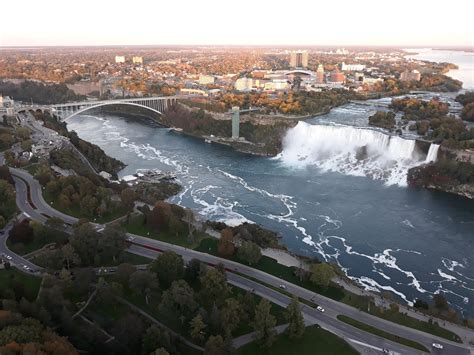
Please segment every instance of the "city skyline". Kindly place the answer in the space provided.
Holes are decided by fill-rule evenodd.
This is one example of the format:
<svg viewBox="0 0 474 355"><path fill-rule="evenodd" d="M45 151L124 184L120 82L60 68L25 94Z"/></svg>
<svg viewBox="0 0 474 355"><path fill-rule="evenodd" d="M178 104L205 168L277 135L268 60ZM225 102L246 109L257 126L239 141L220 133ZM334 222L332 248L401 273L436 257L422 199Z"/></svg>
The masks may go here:
<svg viewBox="0 0 474 355"><path fill-rule="evenodd" d="M261 45L325 46L329 45L348 46L447 46L472 47L474 43L474 33L470 25L469 11L463 11L464 1L455 0L445 7L427 7L422 3L415 3L404 0L386 10L373 0L361 0L355 4L347 1L340 1L337 7L319 3L302 2L292 8L284 1L264 1L256 3L248 0L241 1L238 5L224 7L209 0L203 0L198 3L151 3L141 8L124 1L104 2L82 1L81 7L66 9L56 1L51 0L39 3L27 0L11 3L8 11L22 15L4 17L0 37L0 46L90 46L113 45Z"/></svg>

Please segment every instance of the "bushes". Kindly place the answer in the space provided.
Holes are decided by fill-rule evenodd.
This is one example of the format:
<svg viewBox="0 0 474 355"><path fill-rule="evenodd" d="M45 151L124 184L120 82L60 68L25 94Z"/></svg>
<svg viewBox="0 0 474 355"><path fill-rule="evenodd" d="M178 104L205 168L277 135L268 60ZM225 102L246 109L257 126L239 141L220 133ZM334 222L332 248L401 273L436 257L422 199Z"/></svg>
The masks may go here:
<svg viewBox="0 0 474 355"><path fill-rule="evenodd" d="M389 111L388 112L384 111L377 111L375 114L369 117L369 125L387 129L391 129L394 128L396 122L395 119L395 115L393 112Z"/></svg>

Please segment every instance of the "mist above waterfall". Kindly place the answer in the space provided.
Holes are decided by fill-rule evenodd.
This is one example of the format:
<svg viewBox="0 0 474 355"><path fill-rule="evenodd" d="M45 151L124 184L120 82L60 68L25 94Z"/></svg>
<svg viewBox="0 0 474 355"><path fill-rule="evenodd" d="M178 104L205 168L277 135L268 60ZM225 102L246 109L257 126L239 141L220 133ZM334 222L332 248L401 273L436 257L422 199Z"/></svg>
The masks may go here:
<svg viewBox="0 0 474 355"><path fill-rule="evenodd" d="M364 176L374 179L382 180L388 185L395 185L406 186L406 179L408 170L427 161L436 161L437 148L430 149L430 155L427 160L426 154L417 150L415 140L406 139L396 136L391 136L382 132L370 129L347 126L312 125L304 122L299 122L297 126L289 130L283 141L283 150L279 157L284 164L288 166L303 168L309 166L316 166L327 171L333 171L356 176Z"/></svg>

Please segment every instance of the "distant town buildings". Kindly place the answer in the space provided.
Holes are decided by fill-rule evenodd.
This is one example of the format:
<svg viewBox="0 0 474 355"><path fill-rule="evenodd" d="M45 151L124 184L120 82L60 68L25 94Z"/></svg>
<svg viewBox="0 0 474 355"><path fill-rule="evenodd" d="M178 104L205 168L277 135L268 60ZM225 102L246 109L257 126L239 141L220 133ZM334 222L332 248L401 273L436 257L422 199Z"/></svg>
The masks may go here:
<svg viewBox="0 0 474 355"><path fill-rule="evenodd" d="M132 59L132 63L135 64L143 64L143 57L139 56L133 56Z"/></svg>
<svg viewBox="0 0 474 355"><path fill-rule="evenodd" d="M200 85L203 85L214 84L215 80L215 77L210 75L200 75L199 77L199 81L198 81Z"/></svg>
<svg viewBox="0 0 474 355"><path fill-rule="evenodd" d="M366 66L362 64L347 64L344 62L342 62L341 69L343 71L362 71L364 70Z"/></svg>
<svg viewBox="0 0 474 355"><path fill-rule="evenodd" d="M0 117L4 115L9 116L13 116L14 114L14 100L7 96L6 97L0 96Z"/></svg>
<svg viewBox="0 0 474 355"><path fill-rule="evenodd" d="M345 75L336 68L336 70L330 73L330 82L333 84L342 84L344 83L346 79Z"/></svg>
<svg viewBox="0 0 474 355"><path fill-rule="evenodd" d="M295 68L307 68L308 66L308 52L306 51L300 50L298 51L292 51L290 54L290 67Z"/></svg>
<svg viewBox="0 0 474 355"><path fill-rule="evenodd" d="M419 71L418 70L414 70L410 71L406 70L407 71L402 72L400 78L401 81L420 81L421 79L421 75Z"/></svg>
<svg viewBox="0 0 474 355"><path fill-rule="evenodd" d="M240 78L238 79L237 79L234 85L235 89L238 91L251 91L253 86L253 79L251 78Z"/></svg>
<svg viewBox="0 0 474 355"><path fill-rule="evenodd" d="M324 83L325 79L325 75L323 65L321 64L319 64L317 69L315 77L315 81L317 84L321 84Z"/></svg>
<svg viewBox="0 0 474 355"><path fill-rule="evenodd" d="M125 56L115 56L115 63L125 63Z"/></svg>

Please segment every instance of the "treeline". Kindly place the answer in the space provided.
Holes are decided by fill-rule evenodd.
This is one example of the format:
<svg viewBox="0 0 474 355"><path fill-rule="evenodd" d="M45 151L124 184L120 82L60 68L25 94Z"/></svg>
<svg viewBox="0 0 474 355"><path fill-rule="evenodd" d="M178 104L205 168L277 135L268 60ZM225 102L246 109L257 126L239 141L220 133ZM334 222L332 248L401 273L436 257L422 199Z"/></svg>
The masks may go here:
<svg viewBox="0 0 474 355"><path fill-rule="evenodd" d="M242 93L236 92L223 94L215 98L211 98L187 100L185 102L187 106L198 108L212 112L225 112L229 110L234 106L238 106L241 108L257 107L261 109L261 113L304 115L319 114L327 111L336 106L342 105L346 103L350 100L358 97L355 92L341 89L332 89L319 92L291 91L273 96L263 92Z"/></svg>
<svg viewBox="0 0 474 355"><path fill-rule="evenodd" d="M32 112L36 119L43 121L45 127L52 129L64 136L69 138L71 143L83 154L95 169L97 172L104 171L110 173L113 177L117 178L117 173L125 167L125 164L118 160L109 156L98 146L79 138L76 132L72 131L68 131L67 126L64 122L60 122L47 111L42 112L38 110L39 111ZM61 152L56 152L55 156L62 156ZM74 155L71 151L72 157Z"/></svg>
<svg viewBox="0 0 474 355"><path fill-rule="evenodd" d="M192 110L180 104L176 104L167 109L164 116L160 121L167 126L177 127L181 128L187 133L198 136L208 136L213 135L217 137L231 137L232 132L231 121L227 120L214 119L212 115L201 109L197 110ZM251 122L241 122L240 127L240 136L251 142L255 143L265 154L276 154L281 150L282 138L288 129L297 123L293 121L276 120L270 124L255 124Z"/></svg>
<svg viewBox="0 0 474 355"><path fill-rule="evenodd" d="M86 97L82 95L77 95L64 84L46 84L39 82L26 80L18 84L6 81L0 81L0 92L5 96L10 96L15 100L29 103L32 101L36 104L55 104L84 100Z"/></svg>
<svg viewBox="0 0 474 355"><path fill-rule="evenodd" d="M437 161L431 164L410 169L407 178L409 184L413 186L432 187L449 191L459 185L464 184L474 184L474 164L466 162L462 162L448 159L438 159Z"/></svg>
<svg viewBox="0 0 474 355"><path fill-rule="evenodd" d="M464 106L462 111L461 114L461 118L468 121L473 121L474 123L474 91L470 91L472 92L466 92L465 94L461 94L457 96L455 100L460 103Z"/></svg>
<svg viewBox="0 0 474 355"><path fill-rule="evenodd" d="M369 117L369 125L386 129L391 129L395 127L395 115L393 112L389 111L377 111L376 113L370 116Z"/></svg>
<svg viewBox="0 0 474 355"><path fill-rule="evenodd" d="M456 149L468 149L474 147L474 128L468 128L463 120L457 119L452 115L448 115L449 109L449 105L439 100L439 98L434 98L427 101L415 98L406 97L399 99L392 99L390 108L404 113L402 120L406 122L409 121L417 121L408 127L411 131L416 129L417 133L435 142L444 146Z"/></svg>
<svg viewBox="0 0 474 355"><path fill-rule="evenodd" d="M16 206L16 195L14 186L14 182L9 170L6 166L2 165L0 168L0 228L3 228L8 221L13 215L17 209Z"/></svg>

